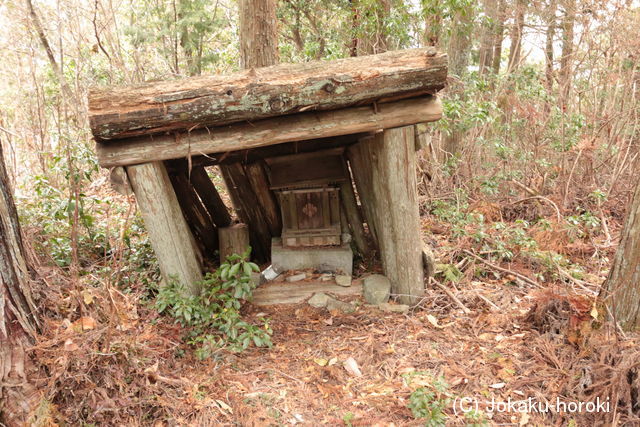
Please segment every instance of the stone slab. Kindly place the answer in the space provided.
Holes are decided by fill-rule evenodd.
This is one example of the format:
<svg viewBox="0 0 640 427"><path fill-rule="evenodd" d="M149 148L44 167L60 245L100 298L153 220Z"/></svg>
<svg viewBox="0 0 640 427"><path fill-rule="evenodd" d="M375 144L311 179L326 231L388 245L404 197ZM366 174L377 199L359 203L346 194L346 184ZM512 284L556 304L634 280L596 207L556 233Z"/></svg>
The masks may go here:
<svg viewBox="0 0 640 427"><path fill-rule="evenodd" d="M331 271L348 275L352 275L353 259L353 252L349 244L344 244L340 246L320 247L286 248L282 246L281 239L275 237L272 241L271 256L271 260L272 264L277 271L294 270L302 270L310 268L321 271Z"/></svg>
<svg viewBox="0 0 640 427"><path fill-rule="evenodd" d="M321 292L338 296L362 295L362 287L361 283L356 284L356 281L351 287L344 287L331 283L315 281L295 282L297 283L279 282L275 282L265 283L253 291L253 304L259 306L286 304L297 304L303 302L317 293Z"/></svg>

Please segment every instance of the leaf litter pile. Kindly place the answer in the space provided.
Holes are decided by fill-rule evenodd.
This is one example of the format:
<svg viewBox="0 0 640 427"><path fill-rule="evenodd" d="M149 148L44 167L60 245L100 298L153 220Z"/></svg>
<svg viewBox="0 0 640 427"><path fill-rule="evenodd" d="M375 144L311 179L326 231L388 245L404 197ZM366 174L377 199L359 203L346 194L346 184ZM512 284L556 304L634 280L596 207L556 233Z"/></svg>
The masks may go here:
<svg viewBox="0 0 640 427"><path fill-rule="evenodd" d="M432 402L441 403L447 425L472 425L454 405L463 397L478 403L478 425L568 425L583 426L619 424L636 425L640 420L640 354L637 335L621 333L613 324L604 321L606 308L595 299L603 274L588 253L569 254L594 273L581 280L564 276L560 265L556 276L537 281L535 274L542 267L523 256L513 256L513 262L487 261L472 237L453 237L446 224L426 219L424 228L439 231L430 236L440 265L421 302L407 314L383 312L351 296L358 308L351 314L314 308L306 304L259 307L246 303L242 313L252 322L268 316L273 332L273 349L250 348L241 354L220 350L209 360L198 360L189 346L183 343L184 329L168 317L159 315L144 297L142 286L126 294L112 286L87 288L83 283L87 276L71 280L67 274L49 267L39 267L41 306L48 307L43 333L31 352L41 366L39 384L45 398L34 421L43 425L67 424L130 425L375 425L379 426L424 425L425 420L415 418L411 409L413 393L420 389L433 394ZM491 402L524 401L531 398L537 402L609 402L608 412L490 412ZM546 234L530 230L539 245L559 245L553 241L564 237L552 229Z"/></svg>

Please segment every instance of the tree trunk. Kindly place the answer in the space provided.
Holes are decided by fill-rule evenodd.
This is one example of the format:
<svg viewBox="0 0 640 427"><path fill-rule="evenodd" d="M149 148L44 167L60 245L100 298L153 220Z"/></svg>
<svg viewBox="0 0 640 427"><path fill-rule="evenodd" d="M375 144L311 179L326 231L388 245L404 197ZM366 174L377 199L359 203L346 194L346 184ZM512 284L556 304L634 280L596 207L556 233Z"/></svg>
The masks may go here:
<svg viewBox="0 0 640 427"><path fill-rule="evenodd" d="M514 22L511 33L511 42L509 56L508 71L511 72L515 71L519 66L521 59L522 42L525 18L526 0L517 0L515 14Z"/></svg>
<svg viewBox="0 0 640 427"><path fill-rule="evenodd" d="M496 36L497 14L497 0L484 0L483 4L485 13L487 20L482 26L479 53L479 72L481 75L486 73L492 69L494 49L494 40Z"/></svg>
<svg viewBox="0 0 640 427"><path fill-rule="evenodd" d="M471 46L471 40L472 24L470 20L472 15L469 11L461 10L455 13L453 27L447 51L449 58L449 70L451 74L458 76L462 75L467 69L469 61L469 57Z"/></svg>
<svg viewBox="0 0 640 427"><path fill-rule="evenodd" d="M0 422L10 426L27 425L29 416L36 408L39 403L39 396L29 378L35 367L25 351L31 344L37 328L36 309L28 287L29 279L27 264L24 255L20 228L2 152L2 146L0 142L0 293Z"/></svg>
<svg viewBox="0 0 640 427"><path fill-rule="evenodd" d="M265 67L277 64L279 60L278 49L278 39L276 9L276 0L239 0L239 7L240 58L240 66L244 69Z"/></svg>
<svg viewBox="0 0 640 427"><path fill-rule="evenodd" d="M548 8L546 12L547 16L547 24L545 48L545 73L546 85L548 93L551 94L553 89L554 59L553 44L555 35L556 19L557 0L550 0Z"/></svg>
<svg viewBox="0 0 640 427"><path fill-rule="evenodd" d="M504 36L504 27L505 13L506 5L505 0L498 0L496 20L496 30L494 42L493 55L493 62L492 66L494 74L499 74L500 70L501 61L502 55L502 47Z"/></svg>
<svg viewBox="0 0 640 427"><path fill-rule="evenodd" d="M609 275L604 284L602 295L606 297L606 302L615 320L626 330L631 330L640 327L640 182L636 188L634 197L630 205L620 244L616 252Z"/></svg>
<svg viewBox="0 0 640 427"><path fill-rule="evenodd" d="M563 0L564 12L564 16L562 22L562 54L560 60L560 98L561 106L565 107L570 92L572 81L572 74L574 34L574 28L576 13L576 0Z"/></svg>

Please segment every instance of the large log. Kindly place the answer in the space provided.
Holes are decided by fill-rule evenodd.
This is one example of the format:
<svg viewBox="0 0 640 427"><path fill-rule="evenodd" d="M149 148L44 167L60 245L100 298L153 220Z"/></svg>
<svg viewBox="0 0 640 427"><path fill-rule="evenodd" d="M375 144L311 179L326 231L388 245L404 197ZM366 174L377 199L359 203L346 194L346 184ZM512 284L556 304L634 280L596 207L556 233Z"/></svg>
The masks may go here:
<svg viewBox="0 0 640 427"><path fill-rule="evenodd" d="M382 129L438 120L442 115L442 106L439 98L429 96L379 105L376 109L370 106L354 107L336 111L302 113L286 117L262 120L252 124L241 124L205 130L200 130L185 134L140 137L131 139L106 143L97 143L96 150L101 167L109 167L136 164L159 160L173 159L206 154L219 153L249 149L296 141L300 141L367 132L374 132Z"/></svg>
<svg viewBox="0 0 640 427"><path fill-rule="evenodd" d="M388 129L372 138L368 138L350 147L350 159L360 181L358 189L364 203L368 222L377 239L384 271L392 284L392 293L399 295L399 300L404 303L415 303L424 292L421 230L417 196L416 169L416 156L414 146L414 130L412 125L400 128Z"/></svg>
<svg viewBox="0 0 640 427"><path fill-rule="evenodd" d="M149 235L149 239L156 255L160 269L165 281L177 280L181 283L194 295L199 292L199 283L202 278L201 270L198 261L200 255L197 250L193 236L179 206L177 197L163 162L154 162L145 164L127 167L127 174L132 187Z"/></svg>
<svg viewBox="0 0 640 427"><path fill-rule="evenodd" d="M196 77L172 81L147 83L135 86L116 88L93 88L89 94L89 118L93 136L100 141L180 130L191 130L243 121L250 121L311 110L331 110L434 93L444 87L447 71L447 55L437 53L432 47L389 52L381 54L328 61L317 61L299 64L285 64L242 71L228 75Z"/></svg>

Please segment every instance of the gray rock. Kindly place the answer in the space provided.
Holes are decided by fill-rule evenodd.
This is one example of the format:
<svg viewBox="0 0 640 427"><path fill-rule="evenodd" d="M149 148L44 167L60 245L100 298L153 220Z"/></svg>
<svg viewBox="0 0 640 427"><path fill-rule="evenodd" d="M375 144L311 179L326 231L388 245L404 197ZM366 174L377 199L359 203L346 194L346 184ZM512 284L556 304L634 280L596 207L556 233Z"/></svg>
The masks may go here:
<svg viewBox="0 0 640 427"><path fill-rule="evenodd" d="M347 275L336 275L335 277L335 281L339 286L346 287L350 287L352 282L352 280L351 276Z"/></svg>
<svg viewBox="0 0 640 427"><path fill-rule="evenodd" d="M365 278L363 284L363 295L366 302L373 305L378 305L388 301L390 294L391 284L388 278L383 275L375 274Z"/></svg>
<svg viewBox="0 0 640 427"><path fill-rule="evenodd" d="M324 282L329 281L333 279L333 274L323 274L319 277L320 281Z"/></svg>
<svg viewBox="0 0 640 427"><path fill-rule="evenodd" d="M288 282L296 282L302 280L303 280L307 277L305 272L301 273L287 277L286 280Z"/></svg>
<svg viewBox="0 0 640 427"><path fill-rule="evenodd" d="M382 303L377 306L380 310L381 310L385 312L398 313L407 314L410 309L410 305L398 304Z"/></svg>
<svg viewBox="0 0 640 427"><path fill-rule="evenodd" d="M331 311L336 310L345 313L351 313L355 311L355 307L352 304L335 299L336 298L329 297L326 306L327 310Z"/></svg>
<svg viewBox="0 0 640 427"><path fill-rule="evenodd" d="M330 298L326 293L320 292L321 293L316 293L307 301L310 306L317 308L322 308L326 307Z"/></svg>

